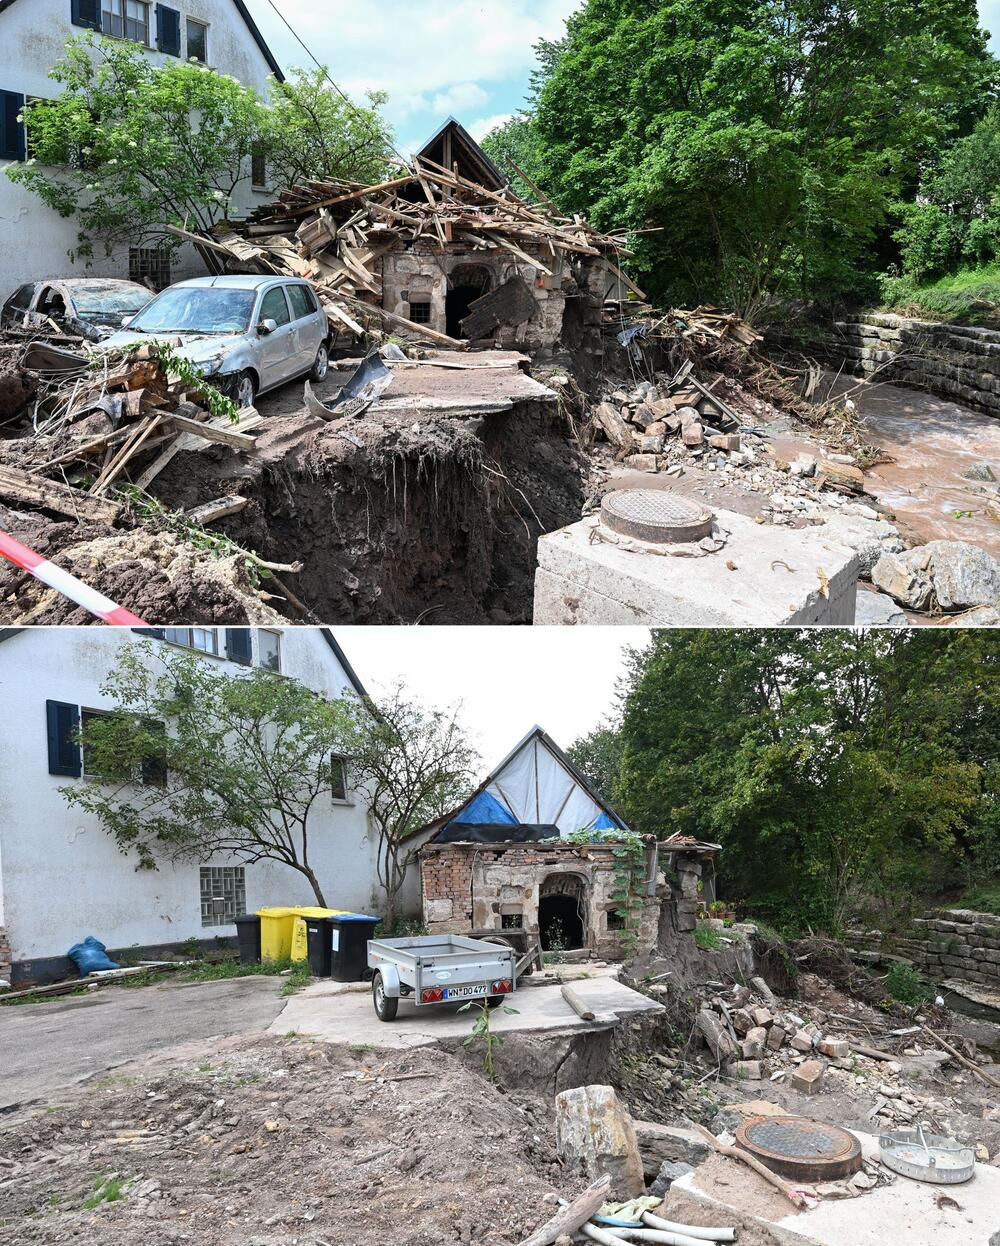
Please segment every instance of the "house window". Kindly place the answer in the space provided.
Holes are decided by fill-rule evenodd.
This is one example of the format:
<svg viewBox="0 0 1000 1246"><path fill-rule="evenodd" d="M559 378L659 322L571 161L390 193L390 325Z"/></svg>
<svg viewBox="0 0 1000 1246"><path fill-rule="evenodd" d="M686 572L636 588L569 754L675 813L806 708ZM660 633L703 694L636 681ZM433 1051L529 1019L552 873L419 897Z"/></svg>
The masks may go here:
<svg viewBox="0 0 1000 1246"><path fill-rule="evenodd" d="M626 926L625 918L617 911L612 910L607 912L607 928L609 931L614 930L624 930Z"/></svg>
<svg viewBox="0 0 1000 1246"><path fill-rule="evenodd" d="M22 161L26 159L26 138L23 120L23 111L25 104L25 95L5 90L0 90L0 159Z"/></svg>
<svg viewBox="0 0 1000 1246"><path fill-rule="evenodd" d="M179 645L216 656L219 652L218 630L210 628L164 628L164 639L174 644Z"/></svg>
<svg viewBox="0 0 1000 1246"><path fill-rule="evenodd" d="M103 34L125 39L150 46L149 4L144 0L103 0L102 9L101 29Z"/></svg>
<svg viewBox="0 0 1000 1246"><path fill-rule="evenodd" d="M276 672L280 672L280 651L281 637L279 632L261 629L258 634L259 665L263 668Z"/></svg>
<svg viewBox="0 0 1000 1246"><path fill-rule="evenodd" d="M203 927L232 925L237 917L246 911L246 896L245 867L208 867L200 867L201 923Z"/></svg>
<svg viewBox="0 0 1000 1246"><path fill-rule="evenodd" d="M75 25L94 30L101 30L101 0L71 0L71 21Z"/></svg>
<svg viewBox="0 0 1000 1246"><path fill-rule="evenodd" d="M110 718L114 712L84 708L80 709L80 726L84 741L80 747L83 776L93 778L97 777L119 782L136 781L145 786L166 787L167 771L165 754L146 757L141 764L141 775L123 766L118 773L101 774L95 762L92 749L88 749L85 738L88 727L97 720ZM162 722L151 720L146 724L149 729L165 736L166 727Z"/></svg>
<svg viewBox="0 0 1000 1246"><path fill-rule="evenodd" d="M333 801L347 803L349 799L348 766L346 757L334 754L331 758L331 789Z"/></svg>
<svg viewBox="0 0 1000 1246"><path fill-rule="evenodd" d="M186 24L187 30L187 56L189 60L194 60L204 64L208 64L208 26L189 17Z"/></svg>
<svg viewBox="0 0 1000 1246"><path fill-rule="evenodd" d="M266 156L261 149L254 149L251 160L251 174L252 188L260 190L267 190L267 163Z"/></svg>
<svg viewBox="0 0 1000 1246"><path fill-rule="evenodd" d="M429 301L422 301L414 302L410 301L410 319L413 323L420 324L430 324L431 320L431 312L432 306Z"/></svg>
<svg viewBox="0 0 1000 1246"><path fill-rule="evenodd" d="M130 247L129 252L129 261L130 279L137 283L146 285L158 291L165 289L172 284L170 257L169 251L159 247Z"/></svg>

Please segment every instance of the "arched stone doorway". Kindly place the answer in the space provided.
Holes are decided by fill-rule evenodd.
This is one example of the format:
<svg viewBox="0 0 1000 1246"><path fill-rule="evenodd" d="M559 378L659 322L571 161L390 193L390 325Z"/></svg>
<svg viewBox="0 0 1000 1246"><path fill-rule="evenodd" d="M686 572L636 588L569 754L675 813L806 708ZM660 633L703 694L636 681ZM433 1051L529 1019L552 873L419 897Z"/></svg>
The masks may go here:
<svg viewBox="0 0 1000 1246"><path fill-rule="evenodd" d="M539 887L538 920L539 934L543 951L555 951L577 949L587 947L587 893L589 885L581 876L569 873L550 874Z"/></svg>
<svg viewBox="0 0 1000 1246"><path fill-rule="evenodd" d="M456 338L465 338L460 322L469 315L471 304L492 290L492 276L489 268L479 264L461 264L455 266L449 275L446 302L447 335Z"/></svg>

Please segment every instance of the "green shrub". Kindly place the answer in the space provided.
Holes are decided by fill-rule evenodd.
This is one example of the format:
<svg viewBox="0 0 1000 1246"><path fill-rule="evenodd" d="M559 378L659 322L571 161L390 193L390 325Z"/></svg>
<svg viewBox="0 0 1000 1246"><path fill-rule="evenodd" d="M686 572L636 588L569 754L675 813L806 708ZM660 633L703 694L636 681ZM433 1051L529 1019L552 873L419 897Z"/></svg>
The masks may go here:
<svg viewBox="0 0 1000 1246"><path fill-rule="evenodd" d="M975 324L997 322L1000 318L1000 265L992 264L981 267L965 268L932 281L922 282L910 276L886 276L881 279L881 296L884 307L901 313L950 322Z"/></svg>
<svg viewBox="0 0 1000 1246"><path fill-rule="evenodd" d="M705 923L698 923L695 930L695 940L698 947L704 950L715 950L722 946L722 939L718 932L711 926Z"/></svg>
<svg viewBox="0 0 1000 1246"><path fill-rule="evenodd" d="M920 975L909 963L897 962L892 965L885 978L886 988L893 999L905 1004L919 1004L930 997L930 992Z"/></svg>

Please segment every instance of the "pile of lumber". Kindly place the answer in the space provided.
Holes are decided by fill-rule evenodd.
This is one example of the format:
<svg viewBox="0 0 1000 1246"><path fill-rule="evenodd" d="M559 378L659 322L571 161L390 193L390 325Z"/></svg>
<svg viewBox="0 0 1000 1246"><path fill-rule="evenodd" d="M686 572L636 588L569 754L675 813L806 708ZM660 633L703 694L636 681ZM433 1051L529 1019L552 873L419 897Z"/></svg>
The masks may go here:
<svg viewBox="0 0 1000 1246"><path fill-rule="evenodd" d="M0 500L22 508L47 510L81 520L114 523L122 508L108 493L112 486L126 481L144 490L178 453L219 443L241 451L255 447L252 431L263 419L254 408L212 417L203 394L168 372L156 342L102 355L99 366L86 358L32 344L24 350L20 371L38 394L29 435L6 441L0 463Z"/></svg>
<svg viewBox="0 0 1000 1246"><path fill-rule="evenodd" d="M357 317L371 316L427 340L458 348L469 345L378 307L382 297L381 258L393 250L412 246L423 239L442 250L453 243L484 251L504 250L544 276L553 276L553 263L564 254L608 259L610 270L632 285L608 257L628 255L622 235L601 234L581 216L561 217L551 203L527 203L508 189L497 193L425 159L416 158L412 168L376 186L343 181L313 181L283 192L276 202L259 208L245 222L221 224L210 235L174 231L193 242L213 270L294 276L311 281L334 329L360 335L365 331Z"/></svg>

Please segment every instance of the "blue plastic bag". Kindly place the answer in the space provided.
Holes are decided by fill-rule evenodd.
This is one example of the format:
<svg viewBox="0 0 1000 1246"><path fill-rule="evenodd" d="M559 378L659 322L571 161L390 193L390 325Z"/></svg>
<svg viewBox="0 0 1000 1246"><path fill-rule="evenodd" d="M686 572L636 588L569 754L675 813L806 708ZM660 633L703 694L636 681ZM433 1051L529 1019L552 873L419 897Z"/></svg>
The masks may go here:
<svg viewBox="0 0 1000 1246"><path fill-rule="evenodd" d="M106 953L106 946L92 935L70 948L67 955L76 965L82 978L96 971L105 971L122 968L119 964L109 959Z"/></svg>

